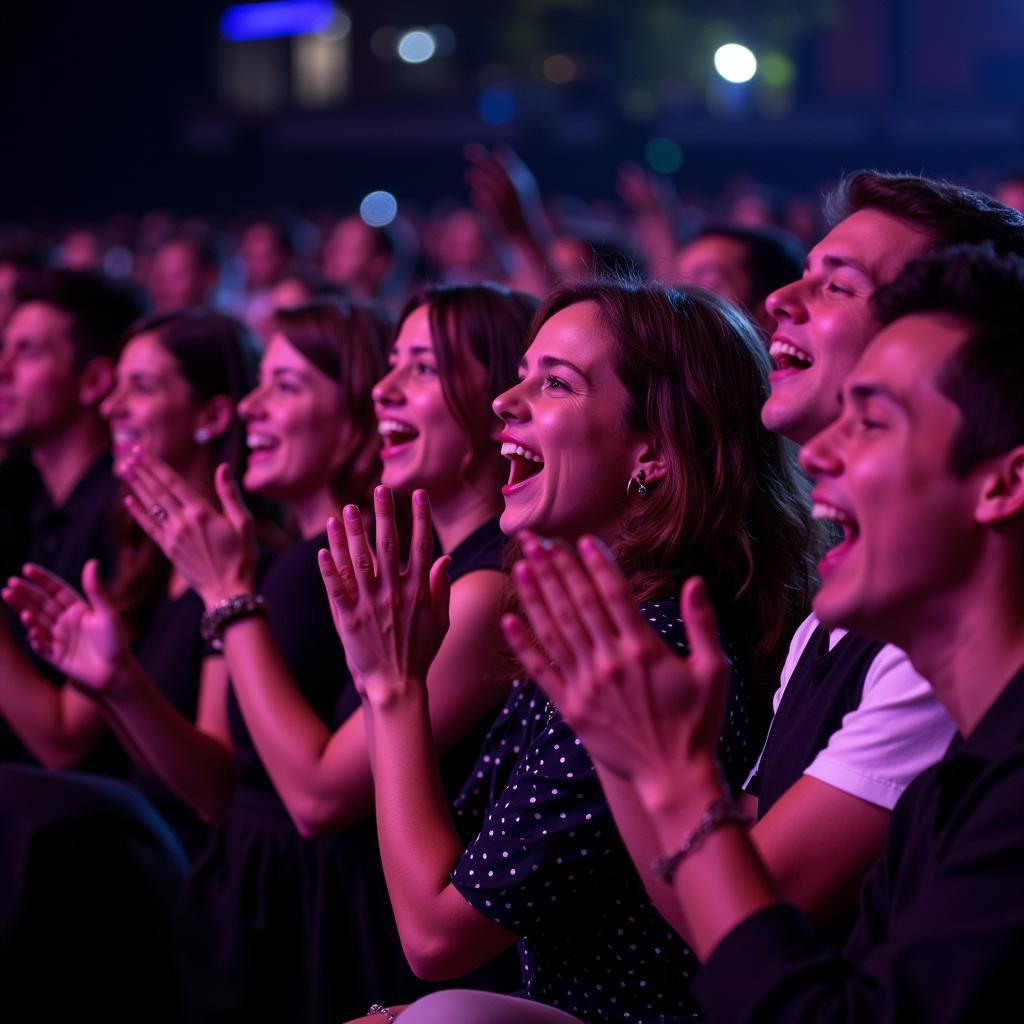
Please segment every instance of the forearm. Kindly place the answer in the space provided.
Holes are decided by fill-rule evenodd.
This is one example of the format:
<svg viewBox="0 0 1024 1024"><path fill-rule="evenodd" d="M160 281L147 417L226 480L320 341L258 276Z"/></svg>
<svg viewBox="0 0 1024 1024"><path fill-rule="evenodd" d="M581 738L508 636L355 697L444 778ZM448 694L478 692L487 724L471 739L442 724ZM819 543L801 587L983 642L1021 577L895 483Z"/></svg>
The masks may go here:
<svg viewBox="0 0 1024 1024"><path fill-rule="evenodd" d="M233 753L219 741L203 732L171 705L136 661L132 660L121 668L104 702L106 713L117 720L118 730L129 736L128 751L137 760L142 753L142 766L155 774L206 821L213 821L222 814L232 796L235 780L235 761Z"/></svg>
<svg viewBox="0 0 1024 1024"><path fill-rule="evenodd" d="M224 634L226 656L235 693L260 758L301 834L311 836L345 827L372 812L372 780L365 731L358 720L345 722L334 735L306 702L291 675L264 619L252 618L234 623ZM339 645L337 657L339 679L345 674L344 655Z"/></svg>
<svg viewBox="0 0 1024 1024"><path fill-rule="evenodd" d="M0 628L0 711L23 743L44 766L54 770L64 770L76 767L104 735L106 728L101 711L84 695L77 694L67 683L56 687L36 671L2 626Z"/></svg>

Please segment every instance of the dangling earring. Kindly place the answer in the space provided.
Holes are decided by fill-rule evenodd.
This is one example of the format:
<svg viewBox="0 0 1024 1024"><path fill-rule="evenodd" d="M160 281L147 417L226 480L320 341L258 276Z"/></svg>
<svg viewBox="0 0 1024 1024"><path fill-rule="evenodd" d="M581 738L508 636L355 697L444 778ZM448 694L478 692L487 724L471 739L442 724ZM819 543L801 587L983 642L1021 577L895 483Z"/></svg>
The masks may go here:
<svg viewBox="0 0 1024 1024"><path fill-rule="evenodd" d="M645 471L640 470L635 478L632 477L628 480L626 493L628 497L632 496L634 481L636 485L636 493L638 497L643 498L647 496L648 490L645 482L646 478Z"/></svg>
<svg viewBox="0 0 1024 1024"><path fill-rule="evenodd" d="M210 439L210 432L205 428L201 427L196 429L194 436L196 443L201 444L206 444Z"/></svg>

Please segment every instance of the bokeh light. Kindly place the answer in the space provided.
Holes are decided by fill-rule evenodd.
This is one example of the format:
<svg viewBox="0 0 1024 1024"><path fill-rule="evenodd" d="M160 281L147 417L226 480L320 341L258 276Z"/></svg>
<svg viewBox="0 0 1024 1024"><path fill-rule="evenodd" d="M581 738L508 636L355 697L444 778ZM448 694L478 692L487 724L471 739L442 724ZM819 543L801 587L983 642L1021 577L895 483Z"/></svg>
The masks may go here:
<svg viewBox="0 0 1024 1024"><path fill-rule="evenodd" d="M516 98L510 89L501 87L491 87L482 92L478 100L477 111L481 120L490 125L497 126L508 124L515 118L517 107Z"/></svg>
<svg viewBox="0 0 1024 1024"><path fill-rule="evenodd" d="M337 10L330 25L319 33L322 38L329 41L339 41L343 39L350 33L352 26L351 18L343 11Z"/></svg>
<svg viewBox="0 0 1024 1024"><path fill-rule="evenodd" d="M776 88L785 88L793 84L795 77L795 69L792 61L784 53L772 52L762 56L758 64L760 79L770 86Z"/></svg>
<svg viewBox="0 0 1024 1024"><path fill-rule="evenodd" d="M397 45L397 54L404 63L417 64L424 63L434 56L437 48L436 41L432 33L425 29L412 29L405 32L399 37Z"/></svg>
<svg viewBox="0 0 1024 1024"><path fill-rule="evenodd" d="M735 43L731 43L719 47L714 54L714 66L719 75L727 81L740 84L750 81L757 72L757 59L751 50L744 46Z"/></svg>
<svg viewBox="0 0 1024 1024"><path fill-rule="evenodd" d="M672 174L679 170L683 162L683 153L678 144L672 140L664 137L655 137L649 141L645 149L645 159L649 167L654 171L661 174Z"/></svg>
<svg viewBox="0 0 1024 1024"><path fill-rule="evenodd" d="M394 195L387 191L379 190L371 192L363 198L359 208L360 218L370 227L383 227L393 222L398 212L398 204Z"/></svg>
<svg viewBox="0 0 1024 1024"><path fill-rule="evenodd" d="M553 54L545 57L541 65L543 77L554 84L568 84L577 78L578 74L577 64L572 57L564 54Z"/></svg>

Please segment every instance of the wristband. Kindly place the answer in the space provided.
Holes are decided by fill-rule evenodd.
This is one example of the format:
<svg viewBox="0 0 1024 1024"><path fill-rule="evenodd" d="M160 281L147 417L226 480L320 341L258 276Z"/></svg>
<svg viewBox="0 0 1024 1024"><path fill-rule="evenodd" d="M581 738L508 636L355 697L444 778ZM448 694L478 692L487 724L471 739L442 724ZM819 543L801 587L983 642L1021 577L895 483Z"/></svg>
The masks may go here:
<svg viewBox="0 0 1024 1024"><path fill-rule="evenodd" d="M671 884L679 864L687 857L699 849L710 835L723 825L732 822L748 825L752 822L751 816L732 801L718 798L710 804L703 814L697 826L686 834L679 846L673 853L665 855L652 863L652 870L655 876L666 885Z"/></svg>
<svg viewBox="0 0 1024 1024"><path fill-rule="evenodd" d="M203 613L200 622L200 634L212 651L219 652L223 651L223 631L230 623L245 618L267 615L268 606L266 600L260 595L242 593L232 596L221 601Z"/></svg>

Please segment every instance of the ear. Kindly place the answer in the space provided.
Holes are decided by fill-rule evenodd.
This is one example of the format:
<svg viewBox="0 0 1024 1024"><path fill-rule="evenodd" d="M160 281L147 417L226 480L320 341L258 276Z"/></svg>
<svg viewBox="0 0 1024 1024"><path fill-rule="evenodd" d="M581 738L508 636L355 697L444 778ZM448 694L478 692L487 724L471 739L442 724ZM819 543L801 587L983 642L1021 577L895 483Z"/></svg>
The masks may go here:
<svg viewBox="0 0 1024 1024"><path fill-rule="evenodd" d="M78 374L78 401L84 407L97 407L114 388L116 378L114 361L107 356L99 356L88 361Z"/></svg>
<svg viewBox="0 0 1024 1024"><path fill-rule="evenodd" d="M664 478L668 471L662 449L656 438L648 436L643 438L634 451L631 474L631 478L637 476L642 470L645 474L645 482L649 484Z"/></svg>
<svg viewBox="0 0 1024 1024"><path fill-rule="evenodd" d="M234 404L227 395L216 395L201 409L197 422L197 429L204 429L210 440L219 439L231 428L235 415Z"/></svg>
<svg viewBox="0 0 1024 1024"><path fill-rule="evenodd" d="M1024 446L1018 446L992 461L984 473L975 509L975 521L985 525L998 525L1024 514Z"/></svg>

